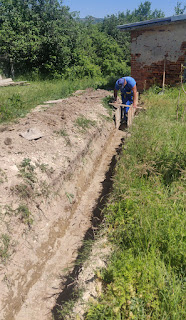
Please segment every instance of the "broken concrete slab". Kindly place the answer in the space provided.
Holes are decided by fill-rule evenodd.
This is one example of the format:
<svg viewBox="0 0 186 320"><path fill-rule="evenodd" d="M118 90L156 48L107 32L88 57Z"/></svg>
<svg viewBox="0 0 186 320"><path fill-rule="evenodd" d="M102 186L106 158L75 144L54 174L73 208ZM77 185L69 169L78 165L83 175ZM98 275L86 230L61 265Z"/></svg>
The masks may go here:
<svg viewBox="0 0 186 320"><path fill-rule="evenodd" d="M56 100L50 100L43 103L47 104L52 104L59 103L64 101L64 99L60 99Z"/></svg>
<svg viewBox="0 0 186 320"><path fill-rule="evenodd" d="M35 128L29 128L28 130L24 132L19 134L19 135L28 140L36 140L43 137L44 135L39 129Z"/></svg>
<svg viewBox="0 0 186 320"><path fill-rule="evenodd" d="M73 96L77 96L82 94L86 91L84 90L78 90L73 93L72 94Z"/></svg>
<svg viewBox="0 0 186 320"><path fill-rule="evenodd" d="M12 86L21 85L28 85L30 84L26 81L21 81L15 82L11 79L13 78L9 78L3 79L1 77L0 82L0 87Z"/></svg>

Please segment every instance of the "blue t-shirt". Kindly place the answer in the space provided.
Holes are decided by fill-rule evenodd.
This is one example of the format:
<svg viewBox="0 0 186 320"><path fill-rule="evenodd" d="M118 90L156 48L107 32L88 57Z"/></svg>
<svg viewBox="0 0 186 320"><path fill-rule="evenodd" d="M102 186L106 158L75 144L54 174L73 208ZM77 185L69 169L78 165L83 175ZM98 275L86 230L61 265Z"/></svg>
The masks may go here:
<svg viewBox="0 0 186 320"><path fill-rule="evenodd" d="M126 80L126 85L121 87L118 84L118 82L119 78L116 82L115 87L116 90L121 90L121 94L131 94L133 93L132 88L136 85L136 81L131 77L127 76L129 77L121 77Z"/></svg>

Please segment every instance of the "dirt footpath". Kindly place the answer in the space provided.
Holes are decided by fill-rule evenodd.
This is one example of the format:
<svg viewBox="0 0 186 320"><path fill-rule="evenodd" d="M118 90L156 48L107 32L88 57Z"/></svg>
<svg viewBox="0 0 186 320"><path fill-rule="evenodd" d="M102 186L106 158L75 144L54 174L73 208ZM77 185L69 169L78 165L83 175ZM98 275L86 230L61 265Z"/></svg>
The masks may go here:
<svg viewBox="0 0 186 320"><path fill-rule="evenodd" d="M1 148L0 161L0 308L0 320L47 320L52 319L51 311L61 290L60 283L61 276L70 271L77 256L77 250L81 245L84 235L90 226L92 213L96 206L102 189L102 184L111 161L125 133L115 129L114 123L106 108L102 105L102 99L111 94L107 91L88 89L84 91L78 91L71 97L54 104L45 104L34 109L27 117L12 124L0 126L0 144Z"/></svg>

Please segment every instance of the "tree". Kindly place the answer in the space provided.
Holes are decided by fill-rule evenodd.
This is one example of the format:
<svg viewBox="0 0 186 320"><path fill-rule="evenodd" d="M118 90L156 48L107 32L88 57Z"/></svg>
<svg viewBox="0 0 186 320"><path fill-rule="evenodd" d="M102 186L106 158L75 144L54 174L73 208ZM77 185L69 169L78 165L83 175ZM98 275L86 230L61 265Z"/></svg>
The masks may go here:
<svg viewBox="0 0 186 320"><path fill-rule="evenodd" d="M144 1L146 2L140 4L138 8L133 11L128 10L125 12L120 12L116 15L113 14L113 15L105 17L102 24L100 24L100 31L105 32L116 40L118 44L122 49L122 56L125 61L127 61L127 64L130 65L130 57L129 59L130 53L129 47L130 41L130 33L128 32L119 32L117 28L115 28L119 25L131 23L135 22L140 21L164 17L164 13L160 10L155 9L157 10L152 11L151 8L151 2L147 1Z"/></svg>
<svg viewBox="0 0 186 320"><path fill-rule="evenodd" d="M71 57L71 50L73 46L73 42L76 37L76 23L72 16L69 12L69 8L61 5L59 1L55 0L2 0L0 3L0 44L2 53L5 53L13 63L16 75L21 74L35 70L44 75L50 74L52 76L58 73L64 74L66 69L70 63Z"/></svg>
<svg viewBox="0 0 186 320"><path fill-rule="evenodd" d="M164 14L161 10L157 10L157 9L152 12L151 9L151 2L147 1L144 1L146 2L140 4L137 10L136 8L132 14L135 17L136 21L142 21L152 19L159 18L164 16Z"/></svg>
<svg viewBox="0 0 186 320"><path fill-rule="evenodd" d="M129 73L130 59L129 47L130 43L130 34L118 32L117 25L159 17L164 14L159 10L151 11L151 3L147 1L142 4L132 12L128 10L115 15L108 16L101 22L95 24L91 16L83 21L77 17L77 13L70 13L68 7L62 5L62 1L58 0L0 0L0 43L1 53L7 57L7 61L3 66L8 68L7 76L13 68L16 76L23 75L48 77L52 78L61 77L90 77Z"/></svg>
<svg viewBox="0 0 186 320"><path fill-rule="evenodd" d="M183 8L181 8L182 2L177 2L177 4L175 8L174 8L176 16L177 15L184 14L184 13L186 9L186 5L185 4Z"/></svg>

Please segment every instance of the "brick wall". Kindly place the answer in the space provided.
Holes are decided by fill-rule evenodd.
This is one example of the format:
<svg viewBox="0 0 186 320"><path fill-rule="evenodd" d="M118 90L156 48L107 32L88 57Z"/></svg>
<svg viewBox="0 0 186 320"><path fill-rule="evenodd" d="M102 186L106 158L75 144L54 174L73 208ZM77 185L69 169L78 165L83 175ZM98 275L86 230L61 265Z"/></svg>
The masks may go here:
<svg viewBox="0 0 186 320"><path fill-rule="evenodd" d="M137 82L138 91L141 92L146 89L155 84L162 86L163 80L163 74L165 69L165 85L174 85L180 82L180 78L181 64L184 64L186 55L186 20L181 22L176 22L169 25L158 26L131 31L131 74Z"/></svg>

